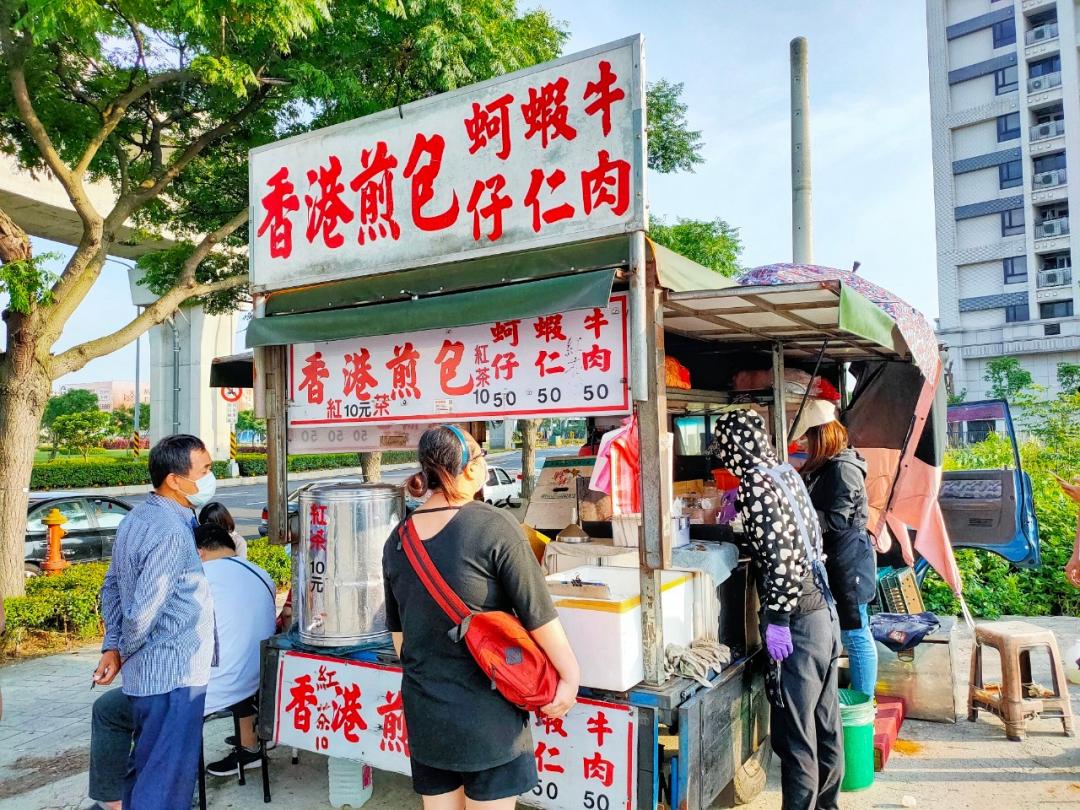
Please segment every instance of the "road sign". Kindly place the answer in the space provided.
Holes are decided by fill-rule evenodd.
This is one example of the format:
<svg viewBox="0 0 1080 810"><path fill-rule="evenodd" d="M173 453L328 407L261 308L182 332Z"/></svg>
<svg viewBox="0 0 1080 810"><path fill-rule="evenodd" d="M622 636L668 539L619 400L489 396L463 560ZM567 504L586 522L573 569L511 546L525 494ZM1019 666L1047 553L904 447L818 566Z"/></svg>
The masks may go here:
<svg viewBox="0 0 1080 810"><path fill-rule="evenodd" d="M242 388L224 387L220 389L222 398L229 403L233 403L237 402L241 399L243 392Z"/></svg>

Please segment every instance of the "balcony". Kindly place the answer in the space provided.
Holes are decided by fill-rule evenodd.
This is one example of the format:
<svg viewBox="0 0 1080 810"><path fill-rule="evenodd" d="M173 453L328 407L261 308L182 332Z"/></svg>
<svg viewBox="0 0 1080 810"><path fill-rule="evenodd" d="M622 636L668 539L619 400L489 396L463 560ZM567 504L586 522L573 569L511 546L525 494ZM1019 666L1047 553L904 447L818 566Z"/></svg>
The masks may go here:
<svg viewBox="0 0 1080 810"><path fill-rule="evenodd" d="M1053 121L1032 126L1029 131L1031 143L1037 142L1064 135L1065 131L1065 123L1063 119Z"/></svg>
<svg viewBox="0 0 1080 810"><path fill-rule="evenodd" d="M1035 239L1051 239L1069 234L1069 218L1066 216L1042 221L1035 226Z"/></svg>
<svg viewBox="0 0 1080 810"><path fill-rule="evenodd" d="M1039 44L1057 39L1059 35L1058 26L1056 22L1041 25L1026 32L1025 37L1025 44L1029 46Z"/></svg>
<svg viewBox="0 0 1080 810"><path fill-rule="evenodd" d="M1037 277L1037 287L1041 289L1045 288L1067 286L1072 284L1072 275L1071 268L1057 268L1039 271Z"/></svg>
<svg viewBox="0 0 1080 810"><path fill-rule="evenodd" d="M1067 180L1066 175L1066 169L1062 168L1043 172L1034 175L1032 179L1032 187L1033 191L1037 191L1052 188L1059 187L1065 184Z"/></svg>
<svg viewBox="0 0 1080 810"><path fill-rule="evenodd" d="M1029 78L1027 82L1027 87L1028 93L1033 93L1045 91L1061 85L1061 71L1051 73Z"/></svg>

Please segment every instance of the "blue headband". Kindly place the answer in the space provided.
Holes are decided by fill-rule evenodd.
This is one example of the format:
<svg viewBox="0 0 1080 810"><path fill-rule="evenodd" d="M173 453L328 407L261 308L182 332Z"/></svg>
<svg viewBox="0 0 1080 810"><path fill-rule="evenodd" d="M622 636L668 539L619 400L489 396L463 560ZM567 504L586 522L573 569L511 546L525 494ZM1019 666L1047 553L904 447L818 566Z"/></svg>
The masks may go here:
<svg viewBox="0 0 1080 810"><path fill-rule="evenodd" d="M461 444L462 450L462 460L461 471L463 472L468 465L470 458L470 454L464 433L457 427L453 425L444 425L443 427L453 433Z"/></svg>

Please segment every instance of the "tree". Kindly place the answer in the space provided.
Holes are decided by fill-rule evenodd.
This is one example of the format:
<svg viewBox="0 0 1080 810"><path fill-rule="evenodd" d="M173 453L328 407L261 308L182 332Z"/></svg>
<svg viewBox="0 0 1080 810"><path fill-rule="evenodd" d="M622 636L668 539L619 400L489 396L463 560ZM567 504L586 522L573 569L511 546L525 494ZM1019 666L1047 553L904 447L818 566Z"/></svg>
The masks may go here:
<svg viewBox="0 0 1080 810"><path fill-rule="evenodd" d="M6 347L0 358L0 466L8 476L0 490L0 593L22 594L22 534L36 433L54 380L124 346L189 302L203 303L212 311L233 305L244 293L248 210L246 164L248 150L284 136L342 121L554 58L566 36L545 11L518 13L514 0L260 0L147 2L143 0L73 0L51 4L36 0L0 0L0 52L6 80L0 82L0 149L28 171L49 173L62 186L82 226L75 252L54 277L32 253L27 235L8 214L0 210L0 286L8 295ZM133 225L140 236L168 229L177 245L139 260L160 300L108 334L54 354L54 343L99 276L108 253ZM109 211L99 210L86 193L87 181L108 180L117 197Z"/></svg>
<svg viewBox="0 0 1080 810"><path fill-rule="evenodd" d="M76 413L100 410L97 396L93 392L83 389L72 389L59 396L51 397L47 403L41 421L41 425L49 434L51 447L50 460L56 458L58 443L55 427L56 420L62 416Z"/></svg>
<svg viewBox="0 0 1080 810"><path fill-rule="evenodd" d="M679 171L693 171L695 166L704 162L701 152L703 145L700 131L689 130L686 118L687 106L681 100L683 83L673 83L662 79L649 85L647 90L646 105L649 168L662 173L673 173Z"/></svg>
<svg viewBox="0 0 1080 810"><path fill-rule="evenodd" d="M536 419L518 421L522 439L522 475L521 498L525 500L531 499L536 483L535 469L536 459L536 448L538 440L538 430L542 420Z"/></svg>
<svg viewBox="0 0 1080 810"><path fill-rule="evenodd" d="M1080 393L1080 364L1065 362L1059 362L1057 365L1057 378L1058 384L1063 393Z"/></svg>
<svg viewBox="0 0 1080 810"><path fill-rule="evenodd" d="M254 410L240 410L237 415L236 431L241 432L251 431L260 437L265 437L267 429L265 420L256 418Z"/></svg>
<svg viewBox="0 0 1080 810"><path fill-rule="evenodd" d="M61 445L67 450L80 452L87 460L90 449L100 446L101 442L109 435L111 422L110 414L96 410L62 415L55 420L53 429Z"/></svg>
<svg viewBox="0 0 1080 810"><path fill-rule="evenodd" d="M1033 377L1020 363L1016 358L1007 356L993 359L987 363L984 379L990 386L988 393L991 398L998 399L1005 399L1011 402L1017 399L1020 395L1030 391L1034 385Z"/></svg>
<svg viewBox="0 0 1080 810"><path fill-rule="evenodd" d="M708 221L679 218L670 226L661 217L654 217L650 223L649 232L650 238L684 256L725 276L733 276L740 272L738 258L742 248L738 230L720 218Z"/></svg>
<svg viewBox="0 0 1080 810"><path fill-rule="evenodd" d="M110 415L110 429L113 436L128 439L132 437L134 430L134 407L120 406L112 411ZM148 403L139 403L139 424L141 433L148 433L150 421L150 407Z"/></svg>

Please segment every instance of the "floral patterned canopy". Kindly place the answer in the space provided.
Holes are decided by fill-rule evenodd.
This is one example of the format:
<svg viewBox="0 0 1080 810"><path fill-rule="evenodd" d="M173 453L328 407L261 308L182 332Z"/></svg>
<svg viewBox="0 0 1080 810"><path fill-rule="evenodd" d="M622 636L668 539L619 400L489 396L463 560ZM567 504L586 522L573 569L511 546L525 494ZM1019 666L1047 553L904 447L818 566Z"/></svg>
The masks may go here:
<svg viewBox="0 0 1080 810"><path fill-rule="evenodd" d="M904 301L890 292L850 271L816 265L782 263L761 266L749 270L740 275L737 280L740 286L776 285L831 280L838 280L875 304L894 320L910 350L914 361L926 376L933 375L938 365L938 342L932 328L923 315Z"/></svg>

